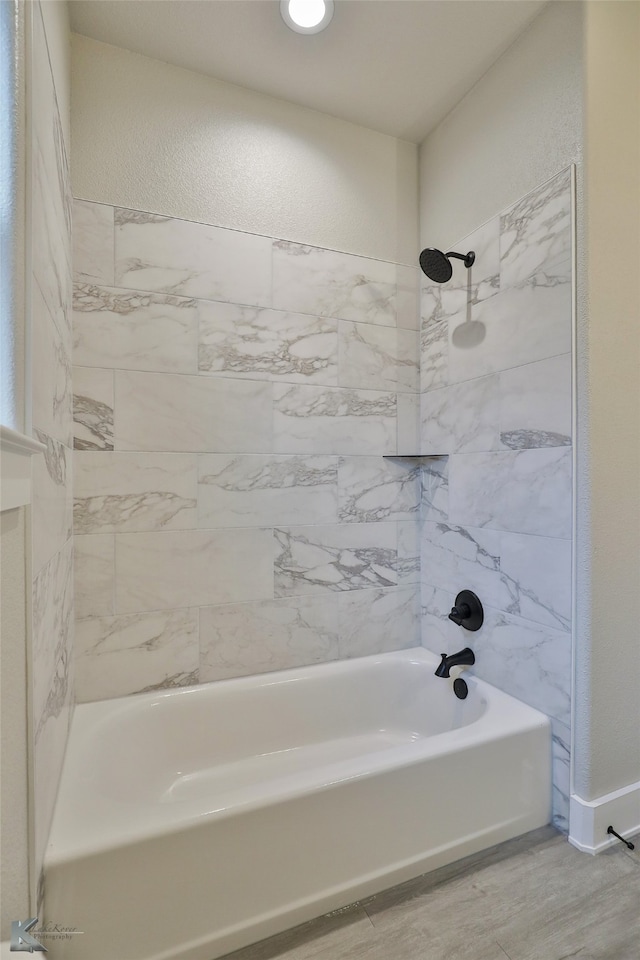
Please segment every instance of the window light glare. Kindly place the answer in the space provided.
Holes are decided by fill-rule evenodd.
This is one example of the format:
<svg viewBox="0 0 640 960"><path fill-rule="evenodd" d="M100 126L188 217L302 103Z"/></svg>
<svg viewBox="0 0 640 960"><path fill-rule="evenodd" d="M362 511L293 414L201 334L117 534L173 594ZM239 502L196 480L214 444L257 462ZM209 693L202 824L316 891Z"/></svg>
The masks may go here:
<svg viewBox="0 0 640 960"><path fill-rule="evenodd" d="M281 0L280 7L284 22L293 30L300 33L317 33L327 26L333 16L333 0Z"/></svg>

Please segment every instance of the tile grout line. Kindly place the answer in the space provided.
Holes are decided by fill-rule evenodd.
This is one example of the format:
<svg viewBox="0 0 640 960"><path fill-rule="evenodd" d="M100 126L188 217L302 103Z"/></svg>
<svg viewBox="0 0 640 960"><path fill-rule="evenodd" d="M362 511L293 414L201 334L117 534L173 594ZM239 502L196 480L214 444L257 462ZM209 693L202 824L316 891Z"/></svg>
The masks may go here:
<svg viewBox="0 0 640 960"><path fill-rule="evenodd" d="M512 960L511 956L510 956L501 944L500 944L498 940L494 940L499 948L505 955L508 959L508 960Z"/></svg>
<svg viewBox="0 0 640 960"><path fill-rule="evenodd" d="M365 903L361 905L363 910L369 921L372 927L377 930L377 926L374 922Z"/></svg>

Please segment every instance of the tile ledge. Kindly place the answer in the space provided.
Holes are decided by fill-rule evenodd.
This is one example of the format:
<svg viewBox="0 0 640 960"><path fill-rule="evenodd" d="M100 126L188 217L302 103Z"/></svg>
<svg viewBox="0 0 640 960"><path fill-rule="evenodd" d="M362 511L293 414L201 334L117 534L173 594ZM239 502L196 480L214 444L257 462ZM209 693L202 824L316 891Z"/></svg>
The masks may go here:
<svg viewBox="0 0 640 960"><path fill-rule="evenodd" d="M450 456L448 453L425 453L403 454L395 454L383 455L383 459L404 460L416 460L439 459Z"/></svg>

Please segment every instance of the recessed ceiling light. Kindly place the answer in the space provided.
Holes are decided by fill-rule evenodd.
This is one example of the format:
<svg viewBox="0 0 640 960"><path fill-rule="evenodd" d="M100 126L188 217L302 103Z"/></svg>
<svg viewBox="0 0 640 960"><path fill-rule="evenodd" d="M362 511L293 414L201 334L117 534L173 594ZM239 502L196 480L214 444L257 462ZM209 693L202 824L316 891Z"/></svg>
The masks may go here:
<svg viewBox="0 0 640 960"><path fill-rule="evenodd" d="M280 6L281 14L285 23L293 30L297 32L310 34L319 32L327 26L332 19L334 7L334 0L281 0Z"/></svg>

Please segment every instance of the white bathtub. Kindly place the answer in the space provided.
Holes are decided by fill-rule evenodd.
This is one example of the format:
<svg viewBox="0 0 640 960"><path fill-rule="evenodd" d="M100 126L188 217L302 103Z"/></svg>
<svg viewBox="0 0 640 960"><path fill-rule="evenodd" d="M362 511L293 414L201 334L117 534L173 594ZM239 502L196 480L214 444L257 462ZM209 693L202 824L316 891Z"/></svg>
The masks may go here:
<svg viewBox="0 0 640 960"><path fill-rule="evenodd" d="M46 919L85 931L66 942L51 943L50 956L67 960L208 960L550 821L550 729L547 717L467 674L470 695L463 702L454 696L451 682L433 676L438 659L420 647L405 651L85 705L75 710L46 863Z"/></svg>

